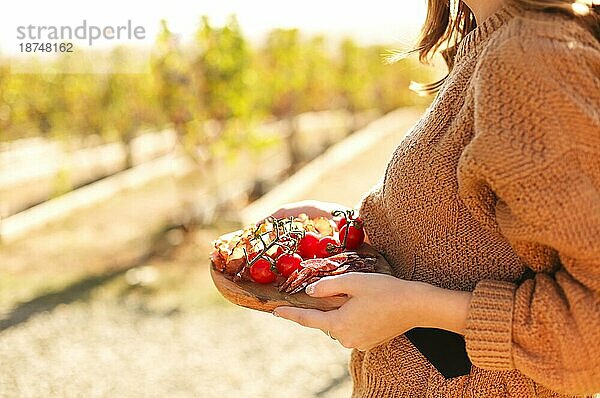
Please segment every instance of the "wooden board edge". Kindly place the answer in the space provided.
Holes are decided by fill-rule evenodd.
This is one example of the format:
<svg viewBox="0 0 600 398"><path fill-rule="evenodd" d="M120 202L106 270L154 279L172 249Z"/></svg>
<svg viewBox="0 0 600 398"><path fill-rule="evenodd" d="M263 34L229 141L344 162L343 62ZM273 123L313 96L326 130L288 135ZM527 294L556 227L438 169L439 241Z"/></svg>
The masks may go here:
<svg viewBox="0 0 600 398"><path fill-rule="evenodd" d="M316 309L327 311L337 309L347 301L347 297L338 296L323 298L317 298L311 297L302 292L291 295L282 294L276 291L274 286L274 293L283 296L280 298L257 295L245 289L239 284L233 281L224 274L216 270L212 264L209 265L212 280L219 293L227 300L236 305L265 312L271 312L276 308L282 306L292 306L301 308Z"/></svg>

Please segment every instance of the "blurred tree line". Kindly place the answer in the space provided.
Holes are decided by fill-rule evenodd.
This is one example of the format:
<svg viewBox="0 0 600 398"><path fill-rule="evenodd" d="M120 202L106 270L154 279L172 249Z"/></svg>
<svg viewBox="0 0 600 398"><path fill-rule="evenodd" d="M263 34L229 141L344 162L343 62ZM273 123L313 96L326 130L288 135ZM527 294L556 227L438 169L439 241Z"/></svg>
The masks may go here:
<svg viewBox="0 0 600 398"><path fill-rule="evenodd" d="M0 142L35 135L68 138L95 135L106 141L120 140L127 143L140 131L171 125L190 148L211 148L216 144L230 147L252 136L241 127L253 120L272 118L292 120L293 116L302 112L344 108L352 112L375 108L384 113L400 106L428 103L408 89L410 81L429 81L430 75L410 58L393 65L384 65L381 55L387 49L379 46L361 47L349 38L334 46L323 37L304 37L298 29L277 29L270 32L262 46L253 46L243 35L236 19L233 15L224 26L214 27L204 16L191 43L186 45L172 33L164 20L151 58L150 73L128 74L13 74L6 62L0 61ZM130 62L133 54L122 48L117 48L109 55L115 66ZM212 131L203 131L203 121L214 120ZM68 62L68 56L55 62Z"/></svg>

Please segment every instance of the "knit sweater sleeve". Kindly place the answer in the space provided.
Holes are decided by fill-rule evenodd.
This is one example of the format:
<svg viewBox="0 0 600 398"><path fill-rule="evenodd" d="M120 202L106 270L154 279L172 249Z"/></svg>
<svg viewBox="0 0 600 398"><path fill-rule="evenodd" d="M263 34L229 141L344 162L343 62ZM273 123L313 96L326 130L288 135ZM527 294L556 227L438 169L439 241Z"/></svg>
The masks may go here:
<svg viewBox="0 0 600 398"><path fill-rule="evenodd" d="M480 281L474 289L465 336L468 353L474 365L489 370L517 369L537 382L559 392L570 394L590 394L600 390L600 54L597 43L533 36L508 39L482 56L474 77L475 120L473 140L465 147L459 165L459 188L469 200L485 202L480 213L495 219L495 226L511 245L527 267L534 271L534 276L522 282L491 280ZM477 198L467 192L488 192Z"/></svg>

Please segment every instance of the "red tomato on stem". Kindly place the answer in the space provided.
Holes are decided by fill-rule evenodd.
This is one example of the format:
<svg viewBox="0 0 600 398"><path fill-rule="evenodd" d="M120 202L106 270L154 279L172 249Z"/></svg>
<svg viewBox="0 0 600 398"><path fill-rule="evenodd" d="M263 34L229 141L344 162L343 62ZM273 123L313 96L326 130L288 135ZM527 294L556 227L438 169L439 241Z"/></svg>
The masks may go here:
<svg viewBox="0 0 600 398"><path fill-rule="evenodd" d="M300 264L303 260L301 256L297 254L284 254L278 258L276 266L278 270L283 276L287 277L291 275L295 270L302 268Z"/></svg>
<svg viewBox="0 0 600 398"><path fill-rule="evenodd" d="M265 284L271 283L275 280L277 276L271 269L271 263L263 258L259 258L250 268L250 275L253 281L258 283Z"/></svg>
<svg viewBox="0 0 600 398"><path fill-rule="evenodd" d="M334 238L330 236L326 236L321 238L320 238L318 242L317 247L316 257L321 258L325 258L333 255L340 252L341 250L339 247L341 243Z"/></svg>
<svg viewBox="0 0 600 398"><path fill-rule="evenodd" d="M315 258L318 250L318 245L319 237L316 233L310 232L306 232L304 237L300 241L298 247L298 252L302 258L306 259L310 259Z"/></svg>
<svg viewBox="0 0 600 398"><path fill-rule="evenodd" d="M364 241L364 236L365 238L362 219L358 218L357 219L343 226L340 231L340 242L343 242L347 233L348 235L345 249L350 250L354 250L361 246Z"/></svg>

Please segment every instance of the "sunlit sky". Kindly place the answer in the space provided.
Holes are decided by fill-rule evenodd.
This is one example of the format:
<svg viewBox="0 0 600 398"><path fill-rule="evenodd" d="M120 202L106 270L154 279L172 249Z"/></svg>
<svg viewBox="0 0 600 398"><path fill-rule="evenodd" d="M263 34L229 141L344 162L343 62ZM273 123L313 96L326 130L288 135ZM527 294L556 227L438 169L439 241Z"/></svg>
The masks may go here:
<svg viewBox="0 0 600 398"><path fill-rule="evenodd" d="M277 27L298 27L306 33L323 33L333 37L350 36L365 44L376 43L394 44L407 43L413 40L424 18L426 0L375 0L355 2L332 0L306 0L299 2L267 0L186 0L148 1L104 0L95 1L55 0L18 1L12 0L10 5L6 4L0 16L0 51L5 54L17 51L16 26L39 25L69 25L75 27L85 19L91 24L101 26L126 24L129 19L136 25L143 26L147 33L147 43L153 42L161 19L166 19L172 31L181 34L184 40L192 35L198 25L200 15L208 15L215 26L221 24L229 14L236 13L246 36L253 40L260 40L268 30ZM112 44L106 41L99 46L107 46Z"/></svg>

